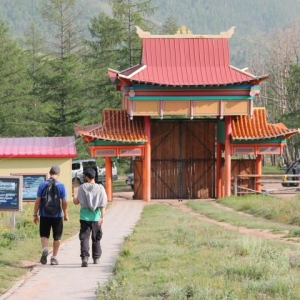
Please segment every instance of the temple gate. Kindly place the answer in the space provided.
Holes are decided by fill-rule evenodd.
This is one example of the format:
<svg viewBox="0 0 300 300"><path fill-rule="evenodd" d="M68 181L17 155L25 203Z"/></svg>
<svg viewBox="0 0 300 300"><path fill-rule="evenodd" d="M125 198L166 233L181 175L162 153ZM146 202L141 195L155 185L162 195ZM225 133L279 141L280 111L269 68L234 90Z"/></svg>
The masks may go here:
<svg viewBox="0 0 300 300"><path fill-rule="evenodd" d="M138 190L135 185L136 196L143 200L172 198L195 199L201 198L230 196L232 175L231 155L250 154L255 155L255 173L261 175L261 154L281 154L287 138L295 133L299 133L299 129L289 130L282 124L267 124L265 108L253 108L254 98L259 95L261 82L268 78L268 75L255 76L246 69L239 69L230 65L229 44L228 40L234 32L234 27L217 35L194 35L183 29L175 35L152 35L137 27L137 33L141 39L142 45L141 60L139 64L122 71L109 69L108 73L111 80L116 86L116 90L122 92L122 109L103 109L102 124L85 126L75 125L76 134L83 137L88 144L92 157L106 157L106 170L110 169L111 164L110 157L119 156L133 156L138 161L135 174ZM112 181L108 178L106 186L110 202L112 199ZM256 189L261 189L257 184Z"/></svg>

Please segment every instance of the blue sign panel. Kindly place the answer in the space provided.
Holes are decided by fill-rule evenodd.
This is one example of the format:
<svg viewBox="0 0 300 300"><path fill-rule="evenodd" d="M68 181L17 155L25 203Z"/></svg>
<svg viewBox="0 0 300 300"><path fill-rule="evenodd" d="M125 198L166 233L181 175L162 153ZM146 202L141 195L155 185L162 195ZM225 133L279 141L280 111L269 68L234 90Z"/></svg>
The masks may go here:
<svg viewBox="0 0 300 300"><path fill-rule="evenodd" d="M14 176L16 177L10 176L12 177L0 177L0 210L21 210L22 208L22 193L21 189L22 183L22 177L20 177Z"/></svg>
<svg viewBox="0 0 300 300"><path fill-rule="evenodd" d="M22 195L23 193L23 201L32 201L36 199L37 193L38 188L41 182L45 181L47 178L47 174L10 174L13 175L22 176L23 180Z"/></svg>

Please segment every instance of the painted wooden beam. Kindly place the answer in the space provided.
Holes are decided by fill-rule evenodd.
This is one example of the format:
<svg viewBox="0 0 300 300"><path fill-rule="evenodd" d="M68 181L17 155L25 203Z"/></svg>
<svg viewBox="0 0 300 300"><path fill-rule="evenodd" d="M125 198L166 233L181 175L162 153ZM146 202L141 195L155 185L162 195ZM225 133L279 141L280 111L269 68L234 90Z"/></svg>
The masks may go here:
<svg viewBox="0 0 300 300"><path fill-rule="evenodd" d="M221 190L222 186L221 173L221 144L218 140L216 146L217 147L216 152L216 198L218 199L222 197Z"/></svg>
<svg viewBox="0 0 300 300"><path fill-rule="evenodd" d="M205 100L203 101L212 100L224 100L228 101L245 100L253 100L253 96L136 96L132 97L127 97L132 101L137 101L141 100L146 101L170 100L175 101L181 101L200 100Z"/></svg>
<svg viewBox="0 0 300 300"><path fill-rule="evenodd" d="M111 157L105 157L105 161L106 175L105 184L108 201L111 202L113 201L112 177L112 168Z"/></svg>
<svg viewBox="0 0 300 300"><path fill-rule="evenodd" d="M143 177L142 181L143 187L143 200L146 201L150 201L151 199L151 127L150 118L149 116L144 118L145 126L145 133L147 134L148 140L148 141L145 146L145 154L143 162Z"/></svg>
<svg viewBox="0 0 300 300"><path fill-rule="evenodd" d="M226 116L225 119L225 197L231 196L231 150L230 144L231 124L231 118L230 116Z"/></svg>
<svg viewBox="0 0 300 300"><path fill-rule="evenodd" d="M262 173L262 155L260 154L256 156L256 162L255 160L256 170L256 175L261 175ZM262 178L258 177L256 179L257 184L256 182L256 191L260 193L262 189L261 188L261 179Z"/></svg>

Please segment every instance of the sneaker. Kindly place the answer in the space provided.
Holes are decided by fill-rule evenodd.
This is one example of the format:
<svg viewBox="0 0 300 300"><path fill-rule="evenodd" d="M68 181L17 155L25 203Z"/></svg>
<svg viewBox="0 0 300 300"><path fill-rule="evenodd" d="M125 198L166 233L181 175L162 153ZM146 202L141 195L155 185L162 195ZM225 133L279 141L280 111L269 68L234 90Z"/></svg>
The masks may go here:
<svg viewBox="0 0 300 300"><path fill-rule="evenodd" d="M51 257L51 265L58 265L58 260L55 258Z"/></svg>
<svg viewBox="0 0 300 300"><path fill-rule="evenodd" d="M100 263L100 259L94 259L94 264L99 264Z"/></svg>
<svg viewBox="0 0 300 300"><path fill-rule="evenodd" d="M48 264L47 263L48 249L44 249L42 253L41 259L40 260L41 264L46 265L44 264Z"/></svg>
<svg viewBox="0 0 300 300"><path fill-rule="evenodd" d="M82 267L88 267L88 257L84 257L82 260L81 268Z"/></svg>

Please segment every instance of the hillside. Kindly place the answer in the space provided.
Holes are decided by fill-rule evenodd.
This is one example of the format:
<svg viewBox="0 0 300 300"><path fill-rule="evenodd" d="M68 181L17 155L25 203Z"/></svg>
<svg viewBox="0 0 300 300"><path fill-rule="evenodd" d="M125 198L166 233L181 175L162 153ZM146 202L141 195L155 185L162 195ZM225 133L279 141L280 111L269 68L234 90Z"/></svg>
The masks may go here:
<svg viewBox="0 0 300 300"><path fill-rule="evenodd" d="M255 40L257 35L263 36L267 37L271 31L288 26L291 22L296 21L300 10L300 1L292 0L254 0L250 1L242 0L188 0L184 1L176 0L152 0L153 6L158 8L154 16L152 17L154 22L159 25L163 23L168 16L172 15L177 22L178 26L186 25L194 34L217 34L228 29L233 26L236 26L235 33L231 40L232 52L231 54L233 62L239 67L243 67L247 56L247 52L251 46L251 40ZM43 31L47 33L47 29L43 24L39 15L39 8L41 3L47 0L1 0L0 11L0 20L4 20L10 28L10 32L18 38L22 38L24 32L32 21L36 22ZM110 7L108 1L104 0L86 0L82 1L77 1L77 8L84 12L78 20L86 29L85 33L88 38L88 32L87 28L92 17L96 16L101 12L110 13Z"/></svg>

